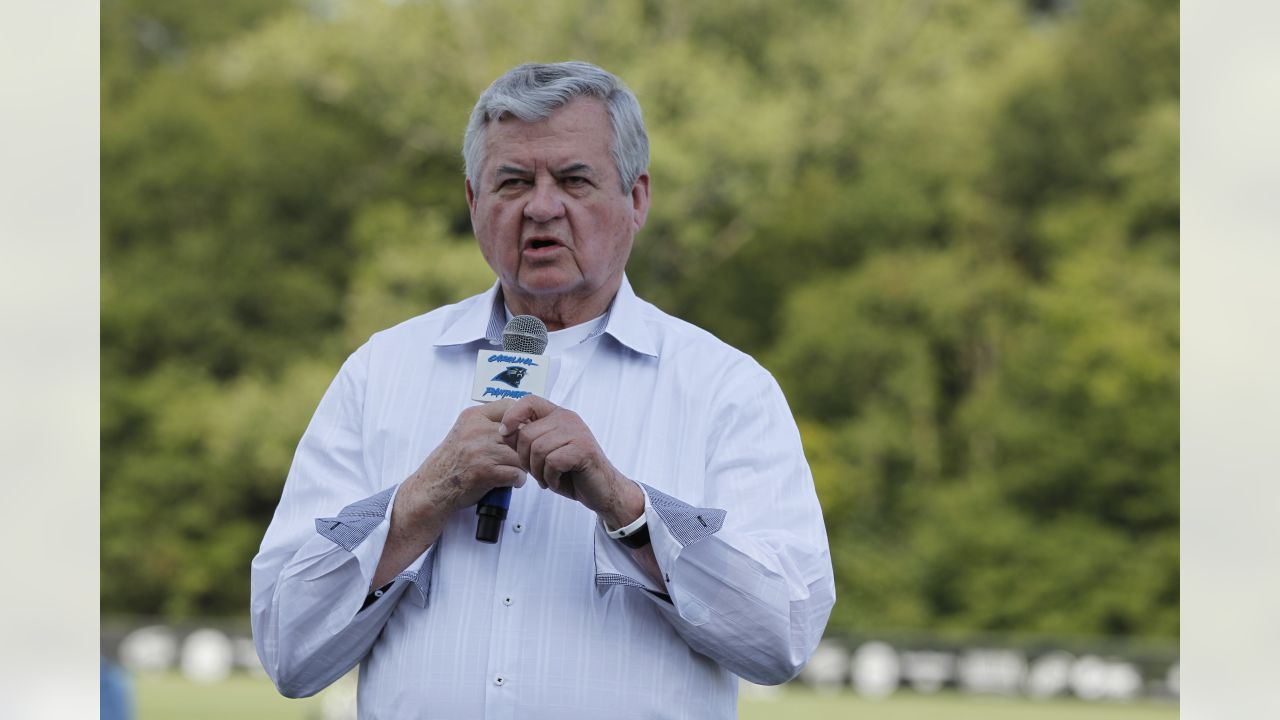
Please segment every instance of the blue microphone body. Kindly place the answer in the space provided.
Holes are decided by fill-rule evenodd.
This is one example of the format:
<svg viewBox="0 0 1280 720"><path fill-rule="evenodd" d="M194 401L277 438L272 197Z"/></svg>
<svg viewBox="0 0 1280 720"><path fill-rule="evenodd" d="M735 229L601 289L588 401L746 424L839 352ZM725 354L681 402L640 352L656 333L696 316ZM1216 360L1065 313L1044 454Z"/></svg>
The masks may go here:
<svg viewBox="0 0 1280 720"><path fill-rule="evenodd" d="M545 351L548 341L547 329L542 321L535 317L527 315L520 315L512 318L503 329L503 350L538 355ZM477 504L477 522L476 539L481 542L496 543L500 534L503 523L508 514L511 498L511 487L500 487L488 491Z"/></svg>
<svg viewBox="0 0 1280 720"><path fill-rule="evenodd" d="M502 526L508 513L511 499L511 487L506 487L492 489L487 492L477 505L477 520L476 539L481 542L496 543L500 535Z"/></svg>

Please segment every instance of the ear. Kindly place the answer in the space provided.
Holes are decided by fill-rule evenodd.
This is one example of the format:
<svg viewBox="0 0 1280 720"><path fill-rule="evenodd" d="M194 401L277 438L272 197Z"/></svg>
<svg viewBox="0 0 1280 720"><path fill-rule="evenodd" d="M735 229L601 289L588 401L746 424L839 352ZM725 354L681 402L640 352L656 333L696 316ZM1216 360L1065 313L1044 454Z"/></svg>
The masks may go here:
<svg viewBox="0 0 1280 720"><path fill-rule="evenodd" d="M476 196L469 179L465 179L464 182L467 201L473 220L475 215L476 207Z"/></svg>
<svg viewBox="0 0 1280 720"><path fill-rule="evenodd" d="M646 173L639 176L630 193L633 206L633 219L635 231L639 232L645 225L650 204L650 178Z"/></svg>

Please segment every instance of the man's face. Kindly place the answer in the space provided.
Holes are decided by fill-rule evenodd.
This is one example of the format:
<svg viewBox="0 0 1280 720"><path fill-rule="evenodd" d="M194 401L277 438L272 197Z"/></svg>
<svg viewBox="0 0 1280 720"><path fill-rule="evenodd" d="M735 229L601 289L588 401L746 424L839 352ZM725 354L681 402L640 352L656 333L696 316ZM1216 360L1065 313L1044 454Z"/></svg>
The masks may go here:
<svg viewBox="0 0 1280 720"><path fill-rule="evenodd" d="M619 176L610 151L611 129L605 106L596 98L577 98L541 122L527 123L511 117L491 124L487 130L485 162L476 188L466 183L472 223L482 253L500 280L512 312L535 312L536 308L568 307L599 314L618 288L636 233L644 224L649 202L648 175L643 175L629 193L621 193ZM581 323L594 315L571 319Z"/></svg>

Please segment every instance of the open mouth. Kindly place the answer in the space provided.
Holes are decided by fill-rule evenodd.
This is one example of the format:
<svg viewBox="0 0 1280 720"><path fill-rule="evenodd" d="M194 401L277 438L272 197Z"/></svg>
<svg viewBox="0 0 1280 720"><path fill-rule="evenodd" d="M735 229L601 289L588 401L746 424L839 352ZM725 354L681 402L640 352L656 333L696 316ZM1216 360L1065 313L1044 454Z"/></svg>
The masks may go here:
<svg viewBox="0 0 1280 720"><path fill-rule="evenodd" d="M558 245L558 243L552 240L538 240L536 239L530 242L530 247L535 250Z"/></svg>

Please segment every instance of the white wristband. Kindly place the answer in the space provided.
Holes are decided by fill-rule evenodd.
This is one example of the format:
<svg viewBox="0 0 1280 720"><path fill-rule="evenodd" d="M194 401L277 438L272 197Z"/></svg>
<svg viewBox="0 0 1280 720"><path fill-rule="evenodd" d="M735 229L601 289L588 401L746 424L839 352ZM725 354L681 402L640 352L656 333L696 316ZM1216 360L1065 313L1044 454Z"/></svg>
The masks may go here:
<svg viewBox="0 0 1280 720"><path fill-rule="evenodd" d="M646 525L646 515L642 512L640 516L634 521L626 526L617 530L610 530L607 524L602 521L602 525L611 539L617 540L634 534Z"/></svg>

